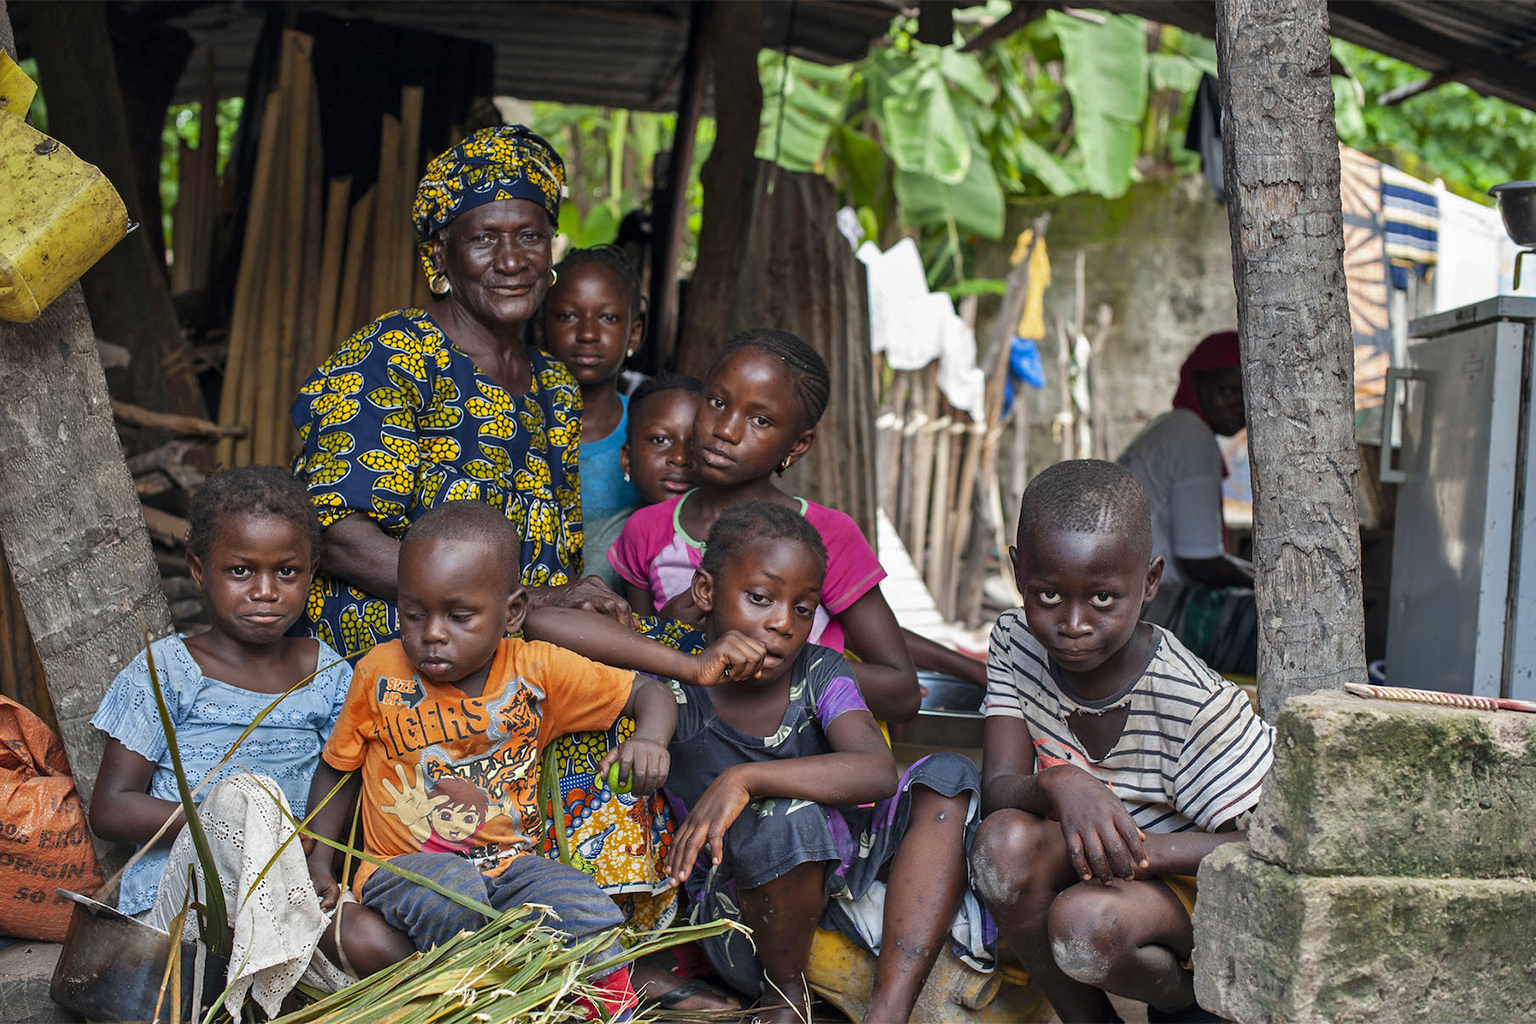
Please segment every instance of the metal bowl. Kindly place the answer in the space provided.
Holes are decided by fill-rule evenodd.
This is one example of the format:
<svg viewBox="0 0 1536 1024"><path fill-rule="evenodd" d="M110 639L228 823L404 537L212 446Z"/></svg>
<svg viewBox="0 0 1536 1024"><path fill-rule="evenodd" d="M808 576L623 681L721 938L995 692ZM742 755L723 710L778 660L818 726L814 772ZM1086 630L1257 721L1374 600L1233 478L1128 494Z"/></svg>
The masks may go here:
<svg viewBox="0 0 1536 1024"><path fill-rule="evenodd" d="M954 677L926 671L918 671L918 680L927 691L917 718L893 729L893 737L906 744L953 749L965 749L981 747L984 720L980 710L985 689Z"/></svg>
<svg viewBox="0 0 1536 1024"><path fill-rule="evenodd" d="M1497 199L1500 212L1509 235L1517 244L1526 247L1536 246L1536 181L1512 181L1493 186L1488 193Z"/></svg>

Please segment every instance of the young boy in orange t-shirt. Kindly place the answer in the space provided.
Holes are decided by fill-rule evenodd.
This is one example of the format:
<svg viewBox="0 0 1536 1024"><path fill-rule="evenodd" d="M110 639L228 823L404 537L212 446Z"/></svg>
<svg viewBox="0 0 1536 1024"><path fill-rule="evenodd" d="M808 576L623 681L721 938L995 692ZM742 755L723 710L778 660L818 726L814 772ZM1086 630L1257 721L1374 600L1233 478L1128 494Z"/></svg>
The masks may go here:
<svg viewBox="0 0 1536 1024"><path fill-rule="evenodd" d="M557 861L533 854L544 823L536 798L541 749L559 734L607 728L623 713L638 723L630 739L606 756L597 771L600 778L615 759L638 793L654 792L666 778L677 707L669 690L652 678L604 666L551 645L505 637L520 629L528 600L518 581L517 536L503 514L479 502L447 502L421 517L404 537L399 554L398 596L401 638L375 647L361 661L311 786L311 806L317 806L347 772L358 772L313 819L316 833L338 838L360 788L367 852L501 911L527 902L548 905L559 917L550 925L576 940L622 923L620 911L588 875ZM352 886L356 896L424 950L483 924L484 916L388 870L362 865ZM339 899L332 848L318 843L309 857L311 875L326 907ZM620 967L597 981L608 993L610 1014L634 1005L627 967ZM602 962L620 956L617 942L595 957Z"/></svg>

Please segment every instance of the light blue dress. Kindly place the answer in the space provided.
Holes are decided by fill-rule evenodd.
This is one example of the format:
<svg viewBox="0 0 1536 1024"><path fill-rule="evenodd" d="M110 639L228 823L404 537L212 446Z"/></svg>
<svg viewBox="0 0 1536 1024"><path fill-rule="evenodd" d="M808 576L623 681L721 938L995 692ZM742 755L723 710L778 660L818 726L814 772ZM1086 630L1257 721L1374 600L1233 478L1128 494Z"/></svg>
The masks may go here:
<svg viewBox="0 0 1536 1024"><path fill-rule="evenodd" d="M244 770L269 776L279 784L295 816L304 817L309 788L322 749L343 706L352 678L352 667L324 642L318 641L317 675L274 708L209 785ZM204 676L181 636L169 636L151 644L157 672L175 731L189 786L195 787L261 711L277 699L279 695L254 692ZM141 652L113 681L91 724L156 765L148 791L151 796L172 801L180 798L151 683L146 652ZM123 875L118 903L119 911L133 916L152 907L169 850L168 844L146 854Z"/></svg>

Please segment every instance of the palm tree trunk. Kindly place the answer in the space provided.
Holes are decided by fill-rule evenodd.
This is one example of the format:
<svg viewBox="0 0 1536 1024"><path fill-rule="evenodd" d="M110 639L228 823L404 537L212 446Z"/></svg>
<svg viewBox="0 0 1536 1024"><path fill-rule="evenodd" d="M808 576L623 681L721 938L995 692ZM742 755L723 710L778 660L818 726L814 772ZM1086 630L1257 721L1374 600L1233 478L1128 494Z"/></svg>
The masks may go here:
<svg viewBox="0 0 1536 1024"><path fill-rule="evenodd" d="M1357 496L1359 461L1354 429L1352 344L1343 264L1339 154L1329 73L1328 11L1325 0L1218 0L1215 15L1224 119L1222 133L1252 469L1257 602L1259 623L1258 680L1260 711L1272 722L1286 698L1319 689L1366 679Z"/></svg>

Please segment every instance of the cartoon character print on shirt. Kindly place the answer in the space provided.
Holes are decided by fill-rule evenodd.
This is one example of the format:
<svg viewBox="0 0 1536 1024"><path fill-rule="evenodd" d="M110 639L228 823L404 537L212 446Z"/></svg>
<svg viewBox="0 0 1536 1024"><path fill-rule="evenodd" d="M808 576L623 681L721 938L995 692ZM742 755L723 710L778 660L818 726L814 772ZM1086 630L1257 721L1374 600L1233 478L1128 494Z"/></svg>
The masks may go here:
<svg viewBox="0 0 1536 1024"><path fill-rule="evenodd" d="M530 852L543 821L536 804L539 729L544 691L520 677L509 682L499 696L487 702L477 698L430 700L418 679L379 678L377 698L385 714L381 732L391 754L397 787L388 777L380 781L390 802L381 802L380 811L398 818L425 852L452 852L488 868L509 852ZM483 735L482 754L456 759L451 752L454 741ZM502 817L509 819L492 830L495 842L480 833ZM399 759L415 753L413 771Z"/></svg>

